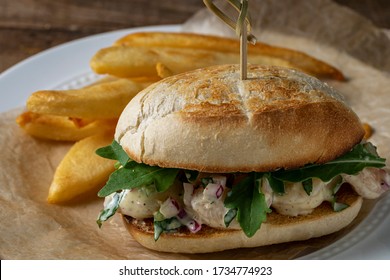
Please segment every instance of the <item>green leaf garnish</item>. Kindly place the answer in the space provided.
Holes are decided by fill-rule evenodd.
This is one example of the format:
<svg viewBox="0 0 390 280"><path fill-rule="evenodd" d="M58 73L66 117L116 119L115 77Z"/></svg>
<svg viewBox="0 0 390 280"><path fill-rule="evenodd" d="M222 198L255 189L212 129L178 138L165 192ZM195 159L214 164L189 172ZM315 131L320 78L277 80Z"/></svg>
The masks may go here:
<svg viewBox="0 0 390 280"><path fill-rule="evenodd" d="M224 223L226 227L229 227L230 224L235 217L236 217L237 213L237 209L235 208L231 209L229 209L229 211L225 214L224 219Z"/></svg>
<svg viewBox="0 0 390 280"><path fill-rule="evenodd" d="M154 240L157 241L162 233L165 232L170 232L174 231L182 226L182 225L179 220L175 217L173 217L171 218L158 221L156 219L154 222Z"/></svg>
<svg viewBox="0 0 390 280"><path fill-rule="evenodd" d="M205 178L201 178L201 184L204 188L205 187L210 183L213 183L213 181L212 177L203 177Z"/></svg>
<svg viewBox="0 0 390 280"><path fill-rule="evenodd" d="M107 220L115 214L123 197L124 193L123 190L122 192L114 194L111 201L108 203L100 213L96 222L98 223L99 228L101 227L103 222Z"/></svg>
<svg viewBox="0 0 390 280"><path fill-rule="evenodd" d="M342 203L338 202L336 202L335 200L331 202L333 210L333 211L338 212L339 212L349 207L349 205L347 204Z"/></svg>
<svg viewBox="0 0 390 280"><path fill-rule="evenodd" d="M312 191L313 187L313 183L312 178L311 178L304 180L302 183L302 185L307 195L310 195Z"/></svg>
<svg viewBox="0 0 390 280"><path fill-rule="evenodd" d="M100 148L96 150L96 154L104 158L112 159L114 160L118 160L122 166L126 165L130 158L117 141L113 140L112 144L111 145Z"/></svg>
<svg viewBox="0 0 390 280"><path fill-rule="evenodd" d="M344 203L338 202L336 200L336 194L339 190L342 185L343 185L344 181L342 177L340 175L339 178L335 179L337 180L335 185L332 190L332 197L331 201L330 201L334 212L339 212L349 207L349 205Z"/></svg>
<svg viewBox="0 0 390 280"><path fill-rule="evenodd" d="M337 193L344 182L343 178L340 175L337 179L337 181L335 185L332 190L332 194L335 195Z"/></svg>
<svg viewBox="0 0 390 280"><path fill-rule="evenodd" d="M274 192L278 194L283 194L285 191L284 185L283 181L280 180L276 178L271 174L273 173L265 173L264 175L273 191Z"/></svg>
<svg viewBox="0 0 390 280"><path fill-rule="evenodd" d="M237 209L237 219L243 231L248 237L252 237L260 227L262 223L266 220L266 214L271 211L268 207L266 203L264 194L260 191L260 182L262 182L263 174L255 173L254 172L234 186L225 199L224 203L226 208L233 209Z"/></svg>
<svg viewBox="0 0 390 280"><path fill-rule="evenodd" d="M113 172L110 176L108 181L104 187L98 192L98 197L104 197L110 194L120 190L127 189L139 188L144 186L148 186L153 184L158 192L162 192L168 189L173 183L180 169L167 168L163 168L156 166L150 166L145 164L141 164L134 161L129 161L126 165L119 169Z"/></svg>
<svg viewBox="0 0 390 280"><path fill-rule="evenodd" d="M302 182L311 178L318 178L325 182L327 182L338 175L344 173L344 174L353 175L358 173L366 167L373 167L380 168L385 166L385 159L378 156L375 147L370 143L356 145L350 152L336 159L321 165L315 164L307 165L301 168L294 170L279 170L272 173L273 176L282 181L295 182Z"/></svg>
<svg viewBox="0 0 390 280"><path fill-rule="evenodd" d="M185 170L185 175L189 183L191 183L195 182L199 174L199 171L191 170Z"/></svg>

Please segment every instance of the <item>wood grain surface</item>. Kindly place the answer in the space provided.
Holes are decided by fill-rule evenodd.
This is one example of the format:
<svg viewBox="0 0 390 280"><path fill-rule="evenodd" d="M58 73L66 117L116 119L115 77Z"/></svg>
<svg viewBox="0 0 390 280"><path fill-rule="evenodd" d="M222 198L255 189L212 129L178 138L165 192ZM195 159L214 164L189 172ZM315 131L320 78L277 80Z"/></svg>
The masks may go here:
<svg viewBox="0 0 390 280"><path fill-rule="evenodd" d="M141 26L182 23L200 9L204 7L203 0L81 0L0 0L0 73L20 61L38 52L65 42L90 35L113 30ZM334 0L337 2L351 8L372 20L376 25L386 28L390 28L390 0Z"/></svg>

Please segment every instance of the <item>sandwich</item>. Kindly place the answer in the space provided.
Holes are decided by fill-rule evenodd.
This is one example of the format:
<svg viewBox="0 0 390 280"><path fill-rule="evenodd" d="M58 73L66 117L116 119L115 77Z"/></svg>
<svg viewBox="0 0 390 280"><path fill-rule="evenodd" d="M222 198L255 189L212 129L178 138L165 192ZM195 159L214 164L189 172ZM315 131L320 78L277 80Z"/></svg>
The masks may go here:
<svg viewBox="0 0 390 280"><path fill-rule="evenodd" d="M159 251L182 253L206 253L246 247L254 247L308 239L333 233L349 225L358 214L364 199L376 199L389 189L390 177L385 168L385 159L379 156L374 145L363 140L364 132L362 123L340 94L322 81L293 69L271 66L248 65L248 79L240 80L239 65L224 65L205 68L168 77L141 91L127 106L120 117L112 144L96 151L100 156L117 160L116 169L98 195L105 198L104 207L97 219L98 226L118 212L122 215L125 226L136 241L147 248Z"/></svg>

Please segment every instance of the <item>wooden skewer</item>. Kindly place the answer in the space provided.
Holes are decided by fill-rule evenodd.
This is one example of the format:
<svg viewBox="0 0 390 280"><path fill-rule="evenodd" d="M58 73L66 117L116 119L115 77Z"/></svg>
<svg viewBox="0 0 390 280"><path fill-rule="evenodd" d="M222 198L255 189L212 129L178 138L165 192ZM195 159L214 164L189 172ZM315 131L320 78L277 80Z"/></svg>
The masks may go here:
<svg viewBox="0 0 390 280"><path fill-rule="evenodd" d="M241 28L240 41L240 76L241 80L246 80L247 78L247 28L246 24L243 24Z"/></svg>
<svg viewBox="0 0 390 280"><path fill-rule="evenodd" d="M225 0L230 4L240 13L236 21L233 20L218 8L214 5L213 0L203 0L204 3L210 10L230 27L235 30L240 37L240 76L241 80L247 80L247 40L254 44L256 43L256 39L250 32L250 22L248 14L248 0ZM249 36L247 35L249 31Z"/></svg>

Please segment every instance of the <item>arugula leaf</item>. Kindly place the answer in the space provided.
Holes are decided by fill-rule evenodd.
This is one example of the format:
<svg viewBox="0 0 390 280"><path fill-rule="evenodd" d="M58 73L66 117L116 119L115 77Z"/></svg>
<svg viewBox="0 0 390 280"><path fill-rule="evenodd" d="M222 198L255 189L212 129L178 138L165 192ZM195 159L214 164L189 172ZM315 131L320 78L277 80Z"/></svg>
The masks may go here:
<svg viewBox="0 0 390 280"><path fill-rule="evenodd" d="M332 190L332 194L335 195L337 193L344 182L343 178L341 177L343 176L339 176L336 180L337 180L335 185Z"/></svg>
<svg viewBox="0 0 390 280"><path fill-rule="evenodd" d="M162 192L168 189L173 183L180 169L166 168L161 168L157 166L151 166L144 164L140 164L134 161L129 161L126 165L119 169L113 172L110 176L108 181L104 187L98 192L98 197L104 197L119 190L137 188L154 184L158 192Z"/></svg>
<svg viewBox="0 0 390 280"><path fill-rule="evenodd" d="M334 212L339 212L349 207L349 205L344 203L338 202L336 200L336 193L337 193L344 182L343 178L340 175L339 178L335 179L337 180L335 185L332 190L332 197L330 201Z"/></svg>
<svg viewBox="0 0 390 280"><path fill-rule="evenodd" d="M325 182L329 181L336 176L342 173L352 175L356 174L366 167L375 167L380 168L385 166L385 159L378 156L376 152L376 148L370 143L356 145L350 152L334 160L321 165L315 164L311 164L295 170L279 170L272 173L273 176L279 180L291 182L301 182L311 178L318 178Z"/></svg>
<svg viewBox="0 0 390 280"><path fill-rule="evenodd" d="M311 178L304 180L302 183L302 185L307 195L310 195L313 189L313 183L312 178Z"/></svg>
<svg viewBox="0 0 390 280"><path fill-rule="evenodd" d="M114 194L111 201L110 201L100 213L97 220L96 221L100 229L101 225L102 227L102 222L106 221L107 220L115 214L117 210L125 192L123 190L122 192Z"/></svg>
<svg viewBox="0 0 390 280"><path fill-rule="evenodd" d="M244 232L248 237L252 237L260 227L262 223L266 220L266 214L271 211L268 207L266 203L264 194L261 192L259 184L262 180L263 174L251 172L249 176L245 178L237 184L233 186L232 190L228 194L224 202L225 207L232 209L237 209L237 219Z"/></svg>
<svg viewBox="0 0 390 280"><path fill-rule="evenodd" d="M111 143L111 145L100 148L96 150L96 154L104 158L112 159L117 160L121 163L122 166L125 166L126 164L130 159L126 152L123 149L119 143L115 140Z"/></svg>
<svg viewBox="0 0 390 280"><path fill-rule="evenodd" d="M265 173L264 175L273 191L278 194L283 194L285 191L284 185L283 181L280 180L276 178L271 174L273 173Z"/></svg>

